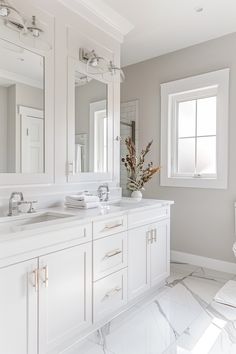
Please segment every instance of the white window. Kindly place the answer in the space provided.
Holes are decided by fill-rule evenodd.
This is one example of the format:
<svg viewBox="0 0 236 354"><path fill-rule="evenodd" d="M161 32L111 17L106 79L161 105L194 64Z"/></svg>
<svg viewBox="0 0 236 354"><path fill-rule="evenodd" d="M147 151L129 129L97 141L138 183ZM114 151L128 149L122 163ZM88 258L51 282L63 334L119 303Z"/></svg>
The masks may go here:
<svg viewBox="0 0 236 354"><path fill-rule="evenodd" d="M229 69L225 69L185 79L163 84L161 86L161 121L162 125L161 134L161 164L162 168L161 173L161 185L166 186L192 187L207 188L227 188L228 152L228 105Z"/></svg>

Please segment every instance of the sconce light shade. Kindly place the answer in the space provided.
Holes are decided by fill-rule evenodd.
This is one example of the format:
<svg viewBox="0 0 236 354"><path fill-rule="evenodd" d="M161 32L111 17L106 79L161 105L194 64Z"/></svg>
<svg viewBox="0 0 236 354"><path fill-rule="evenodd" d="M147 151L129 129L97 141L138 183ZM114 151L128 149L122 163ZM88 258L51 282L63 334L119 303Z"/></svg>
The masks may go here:
<svg viewBox="0 0 236 354"><path fill-rule="evenodd" d="M27 30L31 33L33 37L38 38L41 34L44 31L36 25L36 16L32 16L32 21L31 25L27 27Z"/></svg>
<svg viewBox="0 0 236 354"><path fill-rule="evenodd" d="M13 12L17 13L19 16L19 13L14 7L10 5L4 0L0 0L0 16L3 17L7 17Z"/></svg>

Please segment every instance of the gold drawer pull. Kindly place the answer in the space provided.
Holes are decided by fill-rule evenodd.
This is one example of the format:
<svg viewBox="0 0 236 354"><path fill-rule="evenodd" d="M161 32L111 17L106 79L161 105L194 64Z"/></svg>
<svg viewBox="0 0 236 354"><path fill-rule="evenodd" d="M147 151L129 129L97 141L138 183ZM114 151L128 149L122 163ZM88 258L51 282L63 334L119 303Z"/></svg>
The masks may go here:
<svg viewBox="0 0 236 354"><path fill-rule="evenodd" d="M112 229L123 226L123 220L121 223L113 224L114 225L109 225L105 226L104 230L103 231L109 230Z"/></svg>
<svg viewBox="0 0 236 354"><path fill-rule="evenodd" d="M151 231L147 231L146 234L147 243L150 244L148 243L152 243L152 229Z"/></svg>
<svg viewBox="0 0 236 354"><path fill-rule="evenodd" d="M111 251L107 253L106 254L104 258L105 259L110 258L122 253L122 250L118 249Z"/></svg>
<svg viewBox="0 0 236 354"><path fill-rule="evenodd" d="M152 240L153 242L157 242L157 229L156 228L152 230Z"/></svg>
<svg viewBox="0 0 236 354"><path fill-rule="evenodd" d="M35 292L39 291L38 290L39 280L38 273L38 269L36 269L32 272L33 276L33 287L35 288Z"/></svg>
<svg viewBox="0 0 236 354"><path fill-rule="evenodd" d="M115 295L121 291L123 289L120 287L115 287L115 288L109 291L105 294L104 298L109 298Z"/></svg>
<svg viewBox="0 0 236 354"><path fill-rule="evenodd" d="M47 289L49 280L48 273L48 267L47 265L43 267L42 270L44 274L43 284L44 284Z"/></svg>

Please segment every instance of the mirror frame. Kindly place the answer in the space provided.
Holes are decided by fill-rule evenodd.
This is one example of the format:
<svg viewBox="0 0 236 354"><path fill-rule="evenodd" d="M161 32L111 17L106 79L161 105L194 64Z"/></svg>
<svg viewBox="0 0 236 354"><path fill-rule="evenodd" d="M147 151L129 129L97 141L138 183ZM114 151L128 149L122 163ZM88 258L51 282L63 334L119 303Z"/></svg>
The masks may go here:
<svg viewBox="0 0 236 354"><path fill-rule="evenodd" d="M0 39L22 48L25 50L28 50L35 54L42 56L44 59L44 115L45 123L44 152L45 150L44 164L45 168L43 173L32 174L30 173L0 173L0 187L4 187L12 185L21 185L44 184L49 184L54 182L54 165L53 161L54 157L54 101L54 79L53 56L53 49L46 52L36 49L22 43L23 42L18 43L14 40L9 39L2 36Z"/></svg>
<svg viewBox="0 0 236 354"><path fill-rule="evenodd" d="M87 182L112 181L114 174L114 159L113 161L114 151L114 86L113 82L105 80L98 75L87 74L86 69L86 65L78 60L68 57L68 93L67 102L68 106L67 109L68 115L67 119L68 129L68 146L67 151L68 155L67 170L67 179L68 183ZM108 172L87 172L75 173L75 152L74 143L72 144L75 140L75 72L77 71L86 75L96 80L107 84L107 102L108 124Z"/></svg>

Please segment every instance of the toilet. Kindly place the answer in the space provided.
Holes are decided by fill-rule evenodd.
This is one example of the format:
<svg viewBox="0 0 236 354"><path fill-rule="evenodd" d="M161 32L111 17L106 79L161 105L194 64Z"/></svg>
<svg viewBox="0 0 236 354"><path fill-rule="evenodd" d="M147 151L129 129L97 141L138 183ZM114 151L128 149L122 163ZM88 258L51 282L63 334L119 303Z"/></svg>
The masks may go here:
<svg viewBox="0 0 236 354"><path fill-rule="evenodd" d="M236 281L232 280L230 280L220 289L216 295L215 294L214 300L219 303L234 307L236 308ZM235 241L232 247L232 251L234 252L235 258L236 256L236 241ZM234 206L235 212L235 236L236 234L236 202Z"/></svg>

